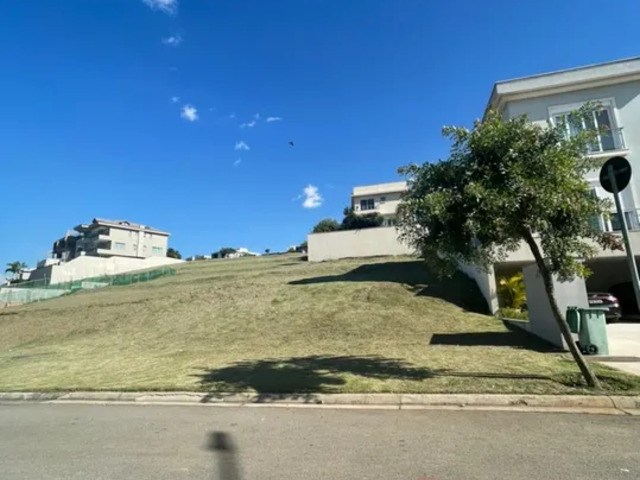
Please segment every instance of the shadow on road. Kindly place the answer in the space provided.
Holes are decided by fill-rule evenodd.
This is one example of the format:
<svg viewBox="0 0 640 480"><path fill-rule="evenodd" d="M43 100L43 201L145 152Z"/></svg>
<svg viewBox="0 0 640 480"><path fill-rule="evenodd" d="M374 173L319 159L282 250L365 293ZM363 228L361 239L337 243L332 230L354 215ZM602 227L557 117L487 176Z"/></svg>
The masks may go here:
<svg viewBox="0 0 640 480"><path fill-rule="evenodd" d="M218 369L202 369L201 373L195 375L199 380L200 385L211 392L202 402L207 402L214 397L225 396L215 392L237 392L254 391L258 393L257 402L279 399L301 399L313 403L314 393L334 393L346 382L344 374L353 375L365 378L421 381L441 377L490 378L536 380L551 380L549 376L542 375L516 374L489 372L458 372L445 369L433 369L415 366L401 360L374 356L308 356L283 359L268 359L240 362ZM274 397L270 394L281 394Z"/></svg>
<svg viewBox="0 0 640 480"><path fill-rule="evenodd" d="M218 480L240 480L240 474L237 457L237 449L230 435L225 432L211 432L207 444L207 449L214 452L216 462L218 469Z"/></svg>
<svg viewBox="0 0 640 480"><path fill-rule="evenodd" d="M289 282L290 285L306 285L333 282L391 282L404 284L410 286L416 295L437 298L444 300L468 311L485 314L489 313L486 303L474 281L459 271L450 278L440 278L429 270L423 261L400 261L369 264L360 266L344 274L306 278Z"/></svg>

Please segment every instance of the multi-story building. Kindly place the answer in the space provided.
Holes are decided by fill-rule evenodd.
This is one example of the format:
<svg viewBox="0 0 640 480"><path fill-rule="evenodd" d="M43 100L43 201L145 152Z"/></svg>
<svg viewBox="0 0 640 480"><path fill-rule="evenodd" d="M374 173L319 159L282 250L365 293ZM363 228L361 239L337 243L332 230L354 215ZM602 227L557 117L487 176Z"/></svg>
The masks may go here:
<svg viewBox="0 0 640 480"><path fill-rule="evenodd" d="M614 156L624 156L629 160L635 173L640 171L640 57L510 80L496 82L486 108L498 111L507 119L514 118L524 114L534 123L545 125L549 123L556 125L563 121L569 113L588 103L600 106L589 117L583 119L583 128L596 128L600 130L597 140L590 148L590 156L605 160ZM628 188L621 193L624 212L628 225L633 229L640 229L640 175L634 174ZM601 198L612 198L599 184L598 169L586 175L594 193ZM600 228L607 231L620 231L620 222L615 213L608 219L599 219ZM567 136L575 134L579 127L567 125Z"/></svg>
<svg viewBox="0 0 640 480"><path fill-rule="evenodd" d="M640 249L640 58L635 58L497 82L494 86L486 110L498 111L506 120L526 115L531 122L544 126L561 124L568 114L588 103L599 106L591 114L583 119L582 129L599 129L599 135L589 149L589 156L603 161L615 156L625 156L632 166L633 174L629 186L620 193L624 216L630 230L630 239L638 262ZM619 297L624 310L634 311L635 303L624 252L599 251L597 255L586 262L594 274L587 279L587 290L610 292ZM507 256L505 260L494 267L498 276L510 274L534 261L528 246L522 244L521 248ZM477 280L493 311L498 307L494 274L468 270ZM594 194L601 198L613 199L611 195L602 188L599 181L599 169L587 173L586 178ZM611 217L594 219L601 230L613 232L620 231L620 219L616 212L611 212ZM574 134L581 128L573 125L566 127L566 136Z"/></svg>
<svg viewBox="0 0 640 480"><path fill-rule="evenodd" d="M367 186L354 187L351 196L351 204L356 214L360 214L379 213L384 219L383 226L395 226L396 211L403 195L408 189L406 182L394 182Z"/></svg>
<svg viewBox="0 0 640 480"><path fill-rule="evenodd" d="M76 235L69 234L53 243L53 257L63 262L68 261L81 255L108 257L122 257L137 258L166 257L169 233L144 225L127 221L110 220L95 218L91 223L75 226Z"/></svg>

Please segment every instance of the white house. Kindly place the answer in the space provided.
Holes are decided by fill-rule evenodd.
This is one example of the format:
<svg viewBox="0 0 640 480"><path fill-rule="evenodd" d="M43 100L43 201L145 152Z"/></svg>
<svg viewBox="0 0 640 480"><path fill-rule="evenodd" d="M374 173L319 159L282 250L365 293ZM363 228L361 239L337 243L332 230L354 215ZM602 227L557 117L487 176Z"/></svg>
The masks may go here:
<svg viewBox="0 0 640 480"><path fill-rule="evenodd" d="M409 189L405 181L355 187L353 188L351 198L351 205L355 213L361 215L371 213L379 213L384 219L383 226L395 226L395 222L396 211L403 194Z"/></svg>
<svg viewBox="0 0 640 480"><path fill-rule="evenodd" d="M606 129L591 148L590 155L603 161L614 156L622 156L628 158L634 172L630 185L621 193L624 215L632 231L630 235L635 254L640 254L640 200L638 195L640 191L640 58L629 59L497 82L493 88L487 107L502 114L506 120L526 114L530 121L542 125L557 124L570 112L590 101L603 107L584 120L584 128L600 127ZM628 297L630 291L630 275L625 262L624 252L603 251L587 263L594 273L587 281L589 291L609 291L620 297ZM534 261L527 246L522 245L520 249L509 256L504 263L494 266L498 275L508 274ZM498 308L495 292L495 277L468 269L467 273L475 277L494 311ZM586 176L595 195L604 198L612 197L599 186L598 170L594 170ZM620 222L615 213L609 221L603 218L597 219L600 229L616 232L620 230ZM627 307L633 310L635 303L632 298L626 301ZM567 127L567 135L574 133L571 128Z"/></svg>

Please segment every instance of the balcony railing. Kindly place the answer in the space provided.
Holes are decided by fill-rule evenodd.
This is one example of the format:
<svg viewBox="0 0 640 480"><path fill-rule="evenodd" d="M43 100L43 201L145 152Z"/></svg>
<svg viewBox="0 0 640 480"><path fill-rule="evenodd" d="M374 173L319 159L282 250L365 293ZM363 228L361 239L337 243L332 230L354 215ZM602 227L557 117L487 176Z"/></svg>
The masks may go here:
<svg viewBox="0 0 640 480"><path fill-rule="evenodd" d="M617 212L612 212L607 220L603 217L593 218L594 224L598 230L608 232L620 232L622 228L621 222ZM628 230L640 230L640 210L629 210L623 212L626 222Z"/></svg>
<svg viewBox="0 0 640 480"><path fill-rule="evenodd" d="M619 150L625 150L626 146L623 133L621 128L614 129L610 129L601 131L593 142L589 146L589 153L595 154Z"/></svg>

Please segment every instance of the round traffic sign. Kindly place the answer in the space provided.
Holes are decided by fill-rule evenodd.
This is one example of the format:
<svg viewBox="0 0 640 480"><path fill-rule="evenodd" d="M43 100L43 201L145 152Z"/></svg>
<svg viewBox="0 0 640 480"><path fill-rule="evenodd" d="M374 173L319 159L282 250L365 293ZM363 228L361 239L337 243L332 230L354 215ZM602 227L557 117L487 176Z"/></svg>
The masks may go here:
<svg viewBox="0 0 640 480"><path fill-rule="evenodd" d="M614 191L609 174L609 167L613 167L613 174L615 178L617 189L618 191L622 191L629 183L632 171L631 166L627 159L623 157L617 156L609 159L601 168L599 177L602 187L607 191L614 194Z"/></svg>

